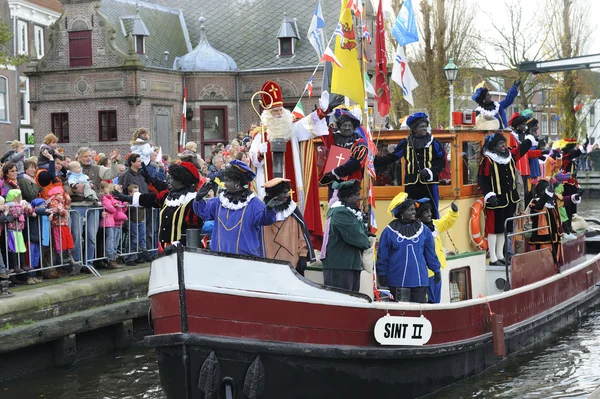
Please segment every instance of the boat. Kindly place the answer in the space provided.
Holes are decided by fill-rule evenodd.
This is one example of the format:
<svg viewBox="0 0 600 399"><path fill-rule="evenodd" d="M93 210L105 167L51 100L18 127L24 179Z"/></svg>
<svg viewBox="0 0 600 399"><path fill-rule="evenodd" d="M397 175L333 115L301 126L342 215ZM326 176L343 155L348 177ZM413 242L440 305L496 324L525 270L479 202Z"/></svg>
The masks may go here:
<svg viewBox="0 0 600 399"><path fill-rule="evenodd" d="M476 247L469 233L471 206L481 198L476 181L479 150L484 138L484 131L436 131L435 135L448 150L449 166L445 181L439 186L441 211L453 201L458 205L460 216L451 233L442 237L445 247L455 251L442 271L442 298L440 304L421 304L378 300L373 289L373 275L363 270L361 277L361 292L355 293L324 286L321 267L313 264L302 277L286 262L218 253L203 249L178 247L177 252L160 257L152 263L149 288L154 334L145 338L145 344L156 349L162 387L168 399L223 398L282 398L357 397L387 395L414 398L429 394L487 369L529 346L542 341L577 318L600 300L600 255L586 254L586 236L562 243L563 256L556 266L549 249L531 250L522 236L514 236L516 251L509 266L488 266L485 252ZM377 221L381 227L391 219L383 213L388 203L402 188L388 184L394 177L381 176L380 186L375 187ZM379 141L382 150L407 135L408 131L389 131ZM321 193L325 206L327 197L324 189ZM322 152L317 141L317 153Z"/></svg>

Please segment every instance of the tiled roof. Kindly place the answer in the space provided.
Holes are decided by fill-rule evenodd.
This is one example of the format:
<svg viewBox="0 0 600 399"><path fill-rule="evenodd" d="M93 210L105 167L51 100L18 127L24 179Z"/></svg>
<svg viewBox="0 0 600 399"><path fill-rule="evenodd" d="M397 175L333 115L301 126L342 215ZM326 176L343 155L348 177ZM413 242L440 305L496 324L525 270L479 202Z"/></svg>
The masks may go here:
<svg viewBox="0 0 600 399"><path fill-rule="evenodd" d="M180 57L189 52L187 34L184 22L180 16L180 10L153 3L137 1L140 16L150 34L146 39L146 53L140 56L141 61L148 66L172 68L175 57ZM105 15L116 31L115 44L127 54L128 48L128 42L127 35L132 25L130 20L124 19L125 35L121 23L121 18L136 15L136 0L102 0L100 12ZM164 60L164 50L169 51L168 62Z"/></svg>
<svg viewBox="0 0 600 399"><path fill-rule="evenodd" d="M214 48L231 56L241 70L265 68L316 66L319 59L306 36L316 5L316 0L219 0L217 5L214 1L200 0L148 0L154 3L182 10L193 46L198 43L200 36L199 16L205 16L206 34L208 41ZM284 18L284 9L289 19L297 19L300 40L296 44L295 56L278 57L278 43L277 36ZM341 0L321 0L322 9L327 28L327 39L333 32L338 21Z"/></svg>
<svg viewBox="0 0 600 399"><path fill-rule="evenodd" d="M47 9L58 13L62 13L63 9L62 5L59 0L27 0L27 2Z"/></svg>

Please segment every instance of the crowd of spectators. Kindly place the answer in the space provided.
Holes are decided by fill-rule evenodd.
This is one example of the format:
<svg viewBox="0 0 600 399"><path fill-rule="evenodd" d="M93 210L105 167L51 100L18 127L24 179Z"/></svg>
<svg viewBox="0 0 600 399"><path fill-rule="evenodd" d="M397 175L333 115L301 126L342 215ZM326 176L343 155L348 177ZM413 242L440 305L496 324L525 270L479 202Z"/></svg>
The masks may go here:
<svg viewBox="0 0 600 399"><path fill-rule="evenodd" d="M218 191L220 172L233 158L250 164L247 153L251 138L241 131L232 142L213 144L204 160L197 151L198 145L194 142L188 142L175 160L153 143L148 129L140 128L133 135L129 154L120 154L118 150L112 150L109 154L99 153L88 147L82 147L72 154L60 148L57 137L51 133L45 136L42 144L31 153L25 144L15 139L8 150L0 159L0 238L4 244L0 253L0 280L10 280L12 284L37 284L43 280L102 269L116 269L150 261L156 256L158 247L158 209L133 207L117 199L114 193L119 192L131 195L136 192L147 193L149 189L144 176L149 175L154 179L168 181L168 168L172 162L189 161L196 166L200 174L211 179L213 186L209 197ZM205 223L204 233L211 235L213 223Z"/></svg>

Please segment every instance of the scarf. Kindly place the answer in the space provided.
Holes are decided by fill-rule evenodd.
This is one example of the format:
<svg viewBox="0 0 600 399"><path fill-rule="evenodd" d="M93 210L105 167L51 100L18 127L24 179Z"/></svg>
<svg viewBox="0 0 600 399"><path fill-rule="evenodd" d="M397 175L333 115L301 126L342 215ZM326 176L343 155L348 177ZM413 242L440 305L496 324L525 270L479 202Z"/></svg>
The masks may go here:
<svg viewBox="0 0 600 399"><path fill-rule="evenodd" d="M424 136L420 137L416 137L412 132L408 137L407 141L409 145L415 149L421 149L429 147L433 139L432 134L428 133Z"/></svg>

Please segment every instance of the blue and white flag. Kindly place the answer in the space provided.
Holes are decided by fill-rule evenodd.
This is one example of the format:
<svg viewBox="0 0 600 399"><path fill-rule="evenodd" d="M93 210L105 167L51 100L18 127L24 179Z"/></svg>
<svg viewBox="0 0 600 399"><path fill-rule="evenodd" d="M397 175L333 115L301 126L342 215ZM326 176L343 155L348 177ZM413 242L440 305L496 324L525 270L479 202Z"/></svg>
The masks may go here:
<svg viewBox="0 0 600 399"><path fill-rule="evenodd" d="M399 85L402 89L404 99L412 105L414 106L412 91L418 87L418 83L411 72L403 47L398 45L397 47L392 70L391 79Z"/></svg>
<svg viewBox="0 0 600 399"><path fill-rule="evenodd" d="M320 59L322 57L325 51L326 46L325 37L325 27L326 27L322 12L321 5L319 0L314 13L312 19L307 35L309 41L317 53Z"/></svg>
<svg viewBox="0 0 600 399"><path fill-rule="evenodd" d="M401 47L419 40L414 11L412 4L412 0L405 0L402 6L392 29L392 33Z"/></svg>

